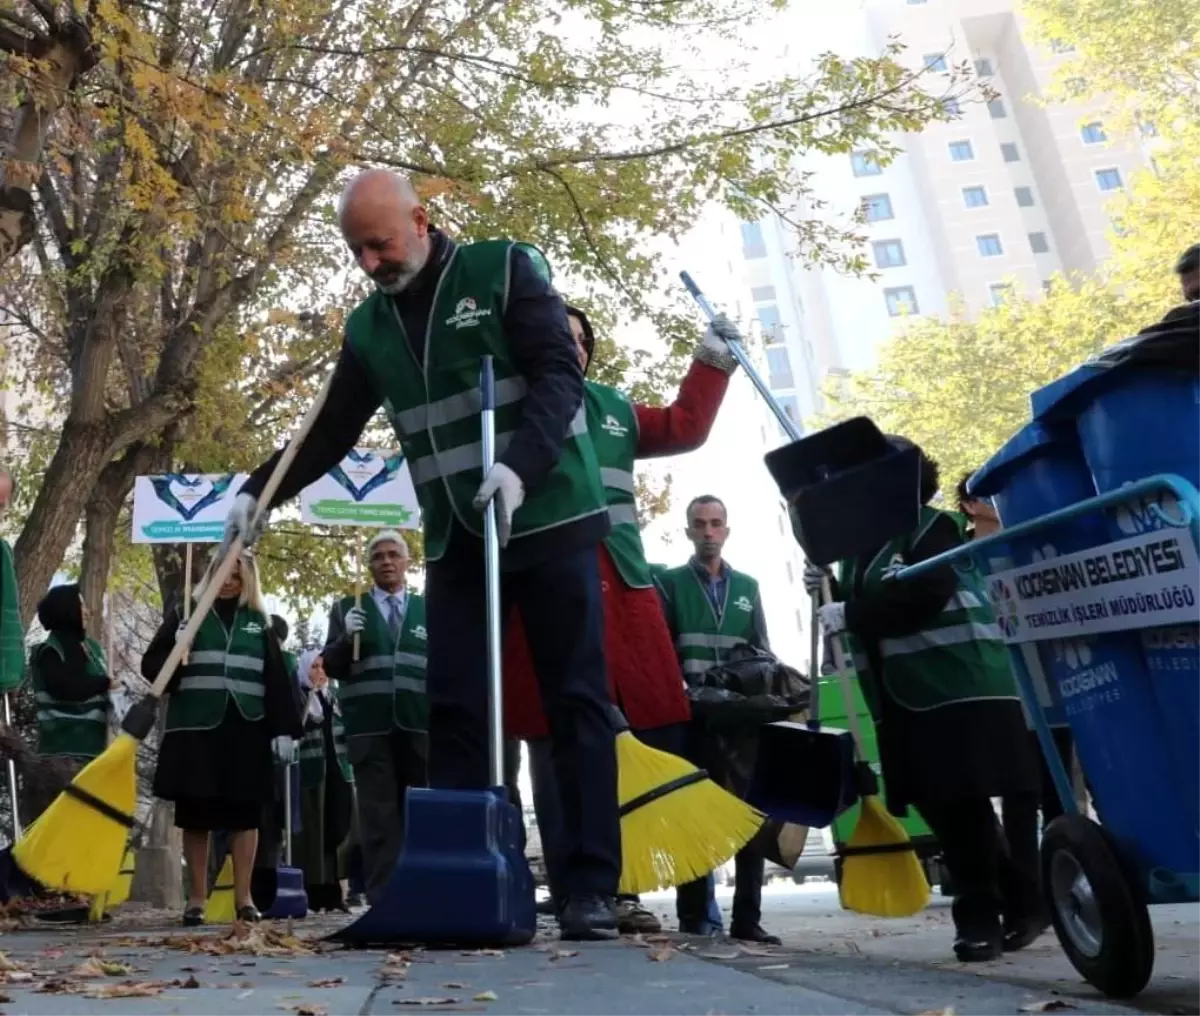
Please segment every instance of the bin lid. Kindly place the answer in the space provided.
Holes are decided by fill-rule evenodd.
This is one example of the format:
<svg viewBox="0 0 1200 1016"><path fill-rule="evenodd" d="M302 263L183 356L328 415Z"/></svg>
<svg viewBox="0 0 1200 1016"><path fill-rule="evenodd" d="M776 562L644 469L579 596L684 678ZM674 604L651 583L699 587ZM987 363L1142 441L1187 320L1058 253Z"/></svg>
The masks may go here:
<svg viewBox="0 0 1200 1016"><path fill-rule="evenodd" d="M1056 429L1052 429L1034 420L1021 428L967 481L968 494L981 497L990 497L1003 491L1007 486L1013 469L1023 462L1030 454L1060 441L1063 437Z"/></svg>
<svg viewBox="0 0 1200 1016"><path fill-rule="evenodd" d="M1111 370L1111 365L1089 362L1082 365L1030 394L1031 416L1037 422L1074 415L1075 409L1079 404L1084 389L1101 378L1108 376Z"/></svg>

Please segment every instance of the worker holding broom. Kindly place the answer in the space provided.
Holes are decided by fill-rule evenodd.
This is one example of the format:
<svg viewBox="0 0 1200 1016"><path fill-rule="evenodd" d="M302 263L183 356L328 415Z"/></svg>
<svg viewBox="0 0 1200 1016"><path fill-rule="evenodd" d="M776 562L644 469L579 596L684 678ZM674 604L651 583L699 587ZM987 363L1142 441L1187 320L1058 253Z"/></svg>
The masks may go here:
<svg viewBox="0 0 1200 1016"><path fill-rule="evenodd" d="M621 869L615 746L605 682L602 610L595 549L610 528L596 460L582 411L583 380L562 302L538 267L540 255L508 240L459 245L434 227L408 179L374 169L350 181L338 212L344 240L377 289L352 313L321 411L271 504L293 497L335 465L353 447L377 408L384 404L408 460L421 507L427 559L428 692L430 701L429 774L432 787L478 789L488 784L486 601L483 577L482 510L495 499L502 556L502 599L521 610L539 678L564 805L567 899L559 922L565 939L605 938L617 934L613 904ZM481 469L479 368L484 355L495 357L499 459L485 477ZM254 540L250 525L274 461L254 472L231 508L226 536Z"/></svg>
<svg viewBox="0 0 1200 1016"><path fill-rule="evenodd" d="M690 710L675 661L674 650L644 553L637 519L633 467L636 459L679 454L699 448L706 440L737 364L726 347L726 335L738 339L736 328L724 317L707 329L674 403L666 408L634 404L617 389L591 380L585 382L584 405L601 472L612 529L599 548L598 563L602 585L609 692L639 740L662 751L682 756ZM529 741L534 802L552 897L559 904L563 898L561 823L562 806L554 774L546 721L538 700L536 676L520 618L513 613L506 635L504 667L506 687L506 735ZM618 928L624 934L661 932L658 918L641 906L637 896L622 896L617 903ZM566 308L581 368L586 374L595 350L595 334L583 310Z"/></svg>
<svg viewBox="0 0 1200 1016"><path fill-rule="evenodd" d="M842 565L832 601L820 607L819 620L825 632L849 634L865 698L876 725L888 810L902 817L915 806L938 839L954 889L955 955L963 962L988 961L1029 944L1045 927L1037 878L1012 864L990 799L994 797L1037 794L1038 778L1007 653L985 591L976 573L947 566L903 583L887 583L889 574L960 546L963 534L951 514L927 506L939 488L938 466L922 452L920 474L921 515L919 529ZM805 571L805 586L816 596L827 573L811 564ZM889 438L896 448L914 447L905 438Z"/></svg>

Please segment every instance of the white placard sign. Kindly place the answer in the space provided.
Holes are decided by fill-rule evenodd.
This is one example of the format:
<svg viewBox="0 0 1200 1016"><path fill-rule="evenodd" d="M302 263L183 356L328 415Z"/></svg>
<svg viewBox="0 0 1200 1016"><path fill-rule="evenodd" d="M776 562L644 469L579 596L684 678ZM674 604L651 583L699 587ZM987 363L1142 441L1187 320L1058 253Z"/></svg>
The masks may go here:
<svg viewBox="0 0 1200 1016"><path fill-rule="evenodd" d="M132 543L214 543L223 540L225 519L234 497L247 478L247 474L191 474L170 473L162 475L139 476L135 478Z"/></svg>
<svg viewBox="0 0 1200 1016"><path fill-rule="evenodd" d="M420 528L419 505L406 460L400 451L355 449L324 476L303 490L300 496L302 521L311 524L339 525L377 528Z"/></svg>
<svg viewBox="0 0 1200 1016"><path fill-rule="evenodd" d="M1191 623L1200 619L1200 565L1189 528L1148 533L994 574L989 578L988 589L1004 639L1012 643L1079 637L1115 631Z"/></svg>

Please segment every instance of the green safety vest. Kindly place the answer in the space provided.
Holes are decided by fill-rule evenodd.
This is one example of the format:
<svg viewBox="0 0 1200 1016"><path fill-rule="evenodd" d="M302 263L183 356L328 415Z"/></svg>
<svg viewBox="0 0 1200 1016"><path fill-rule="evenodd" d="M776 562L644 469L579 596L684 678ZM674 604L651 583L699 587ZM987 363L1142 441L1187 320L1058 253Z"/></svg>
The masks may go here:
<svg viewBox="0 0 1200 1016"><path fill-rule="evenodd" d="M964 701L992 699L1018 699L1009 657L981 576L973 567L956 568L959 588L925 629L916 633L879 640L883 687L889 698L902 708L912 711L926 711ZM943 513L924 505L917 532L891 540L868 562L863 577L863 590L875 588L898 569L910 564L909 552ZM852 559L841 563L839 580L845 602L853 602L858 562ZM874 680L862 681L864 696L874 717L880 718L880 705ZM870 671L866 656L854 636L847 636L859 673Z"/></svg>
<svg viewBox="0 0 1200 1016"><path fill-rule="evenodd" d="M585 406L589 433L596 452L611 528L604 542L624 582L631 588L647 588L653 585L651 570L646 560L638 523L635 489L634 466L638 442L638 424L634 407L623 393L607 385L586 381L585 386Z"/></svg>
<svg viewBox="0 0 1200 1016"><path fill-rule="evenodd" d="M498 240L457 246L448 259L436 286L424 346L424 362L416 361L393 298L380 292L373 293L352 312L346 326L346 340L371 377L405 454L421 508L427 560L438 561L444 553L451 526L455 519L469 532L482 537L482 516L471 504L482 477L480 372L482 356L493 355L496 381L496 454L502 454L520 423L527 386L511 360L503 324L507 301L511 242ZM533 489L513 517L512 541L605 511L596 459L582 405L572 421L557 466Z"/></svg>
<svg viewBox="0 0 1200 1016"><path fill-rule="evenodd" d="M240 605L229 631L213 609L206 614L188 654L188 662L180 668L180 681L168 698L166 730L209 730L221 725L231 696L243 717L250 721L263 720L265 713L265 662L264 633L269 629L269 620L265 614Z"/></svg>
<svg viewBox="0 0 1200 1016"><path fill-rule="evenodd" d="M324 732L323 725L305 733L299 744L299 759L301 788L309 788L321 785L326 777L326 762ZM352 770L348 757L348 746L345 728L337 704L338 694L331 683L325 691L334 708L332 728L335 753L342 779L348 783L354 783Z"/></svg>
<svg viewBox="0 0 1200 1016"><path fill-rule="evenodd" d="M727 577L725 601L719 618L691 563L661 573L659 581L674 615L677 651L685 678L699 676L725 659L730 649L750 643L754 636L754 606L758 597L758 584L751 576L730 569Z"/></svg>
<svg viewBox="0 0 1200 1016"><path fill-rule="evenodd" d="M394 729L423 732L428 729L429 708L426 692L426 644L425 609L423 597L410 591L407 596L407 605L399 639L394 642L386 620L369 594L362 597L362 607L368 620L360 638L360 659L351 664L349 676L339 684L339 699L343 710L346 732L349 737L387 733ZM342 617L355 606L355 597L347 596L339 602Z"/></svg>
<svg viewBox="0 0 1200 1016"><path fill-rule="evenodd" d="M11 549L7 541L0 540L0 692L15 691L21 684L24 677L26 648L20 610L19 593Z"/></svg>
<svg viewBox="0 0 1200 1016"><path fill-rule="evenodd" d="M106 692L75 702L54 699L45 688L37 662L42 654L54 653L65 661L65 653L56 635L52 633L33 653L32 681L35 694L39 754L49 756L63 756L90 761L101 754L107 746L110 702ZM87 662L84 673L89 677L108 677L107 665L102 647L95 639L85 637Z"/></svg>

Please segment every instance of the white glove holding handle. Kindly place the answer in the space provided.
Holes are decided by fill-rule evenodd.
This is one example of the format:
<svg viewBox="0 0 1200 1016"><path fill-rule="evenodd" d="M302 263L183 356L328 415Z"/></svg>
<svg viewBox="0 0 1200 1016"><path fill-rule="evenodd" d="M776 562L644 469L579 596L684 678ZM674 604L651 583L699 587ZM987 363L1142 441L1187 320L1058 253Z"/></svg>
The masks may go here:
<svg viewBox="0 0 1200 1016"><path fill-rule="evenodd" d="M491 499L496 498L497 529L500 547L505 548L511 535L513 517L516 511L523 503L525 496L524 484L520 478L512 469L500 462L495 462L474 497L473 505L476 510L482 513Z"/></svg>

